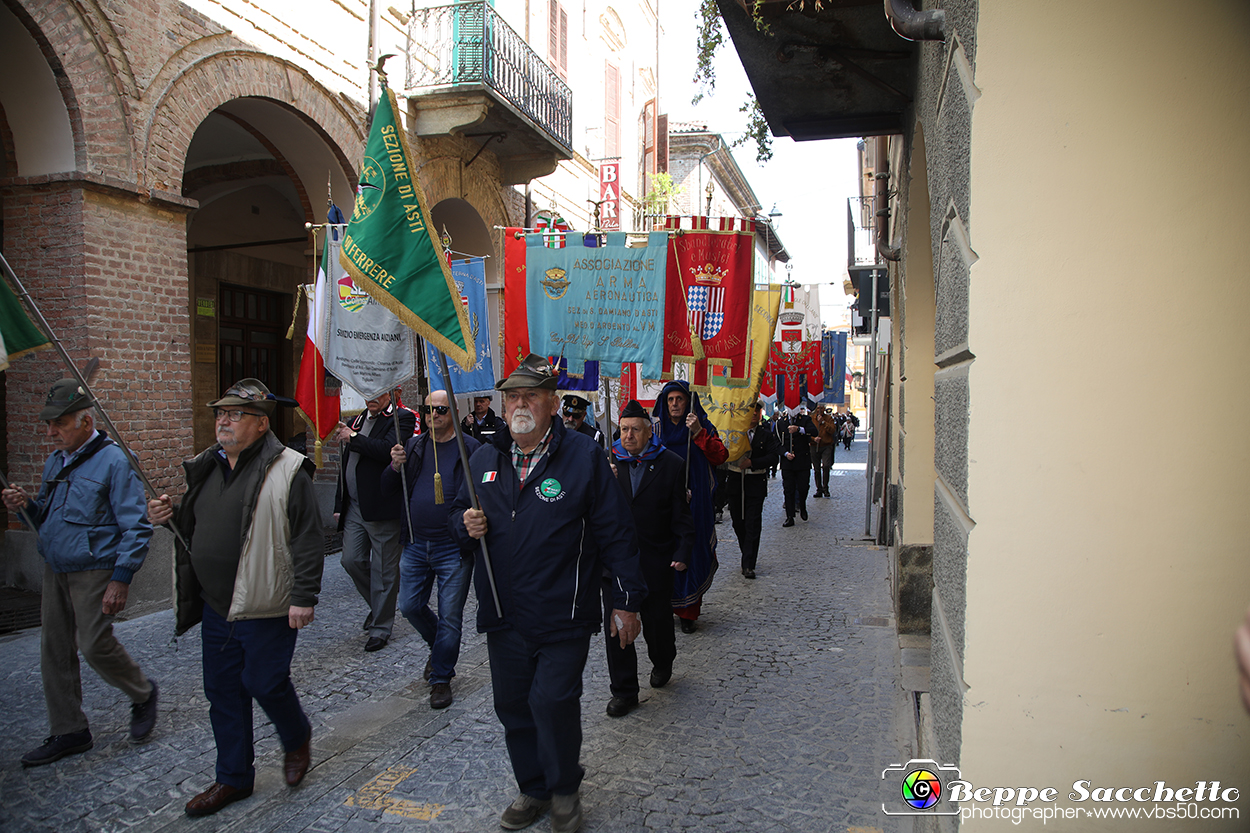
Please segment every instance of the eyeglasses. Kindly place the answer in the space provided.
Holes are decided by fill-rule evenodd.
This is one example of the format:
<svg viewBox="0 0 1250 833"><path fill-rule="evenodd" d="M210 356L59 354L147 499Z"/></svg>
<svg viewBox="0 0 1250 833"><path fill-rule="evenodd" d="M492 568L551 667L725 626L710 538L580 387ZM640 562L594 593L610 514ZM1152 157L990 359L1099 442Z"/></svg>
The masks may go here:
<svg viewBox="0 0 1250 833"><path fill-rule="evenodd" d="M440 415L446 415L450 410L450 406L440 405L436 405L432 406L428 405L423 405L419 407L422 414L430 414L432 411Z"/></svg>
<svg viewBox="0 0 1250 833"><path fill-rule="evenodd" d="M567 416L578 416L585 415L586 411L585 410L577 409L565 408L562 413Z"/></svg>
<svg viewBox="0 0 1250 833"><path fill-rule="evenodd" d="M224 415L230 423L237 423L241 421L244 416L250 416L259 417L265 415L236 409L213 408L214 420L220 420Z"/></svg>

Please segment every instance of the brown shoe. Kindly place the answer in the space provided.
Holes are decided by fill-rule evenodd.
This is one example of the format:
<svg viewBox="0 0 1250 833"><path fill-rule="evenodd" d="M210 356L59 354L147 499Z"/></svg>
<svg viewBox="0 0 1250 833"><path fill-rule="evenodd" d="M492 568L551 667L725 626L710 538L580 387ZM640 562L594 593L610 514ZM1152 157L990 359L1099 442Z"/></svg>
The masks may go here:
<svg viewBox="0 0 1250 833"><path fill-rule="evenodd" d="M210 788L194 797L185 806L185 811L188 816L196 817L210 815L215 813L230 803L249 797L253 791L253 787L239 788L216 782Z"/></svg>
<svg viewBox="0 0 1250 833"><path fill-rule="evenodd" d="M449 683L434 683L431 688L430 703L432 709L442 709L452 704L453 698Z"/></svg>
<svg viewBox="0 0 1250 833"><path fill-rule="evenodd" d="M310 759L311 727L308 739L297 750L286 752L284 763L284 772L286 783L292 787L297 786L302 780L310 765Z"/></svg>

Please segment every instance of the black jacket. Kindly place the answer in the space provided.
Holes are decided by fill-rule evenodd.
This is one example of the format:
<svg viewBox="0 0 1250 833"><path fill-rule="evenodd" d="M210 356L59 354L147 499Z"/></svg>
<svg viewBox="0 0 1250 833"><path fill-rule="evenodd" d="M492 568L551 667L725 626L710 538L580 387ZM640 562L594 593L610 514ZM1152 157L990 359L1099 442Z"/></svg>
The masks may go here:
<svg viewBox="0 0 1250 833"><path fill-rule="evenodd" d="M782 417L775 420L776 432L780 447L779 467L784 470L805 470L811 466L811 456L810 443L811 439L818 436L818 431L808 415L797 415L793 417ZM790 433L789 428L792 424L800 427L798 432ZM789 459L784 455L788 452L794 452L794 459Z"/></svg>
<svg viewBox="0 0 1250 833"><path fill-rule="evenodd" d="M488 444L492 442L497 434L501 434L510 440L510 432L505 421L489 407L480 425L476 420L471 412L464 417L461 422L462 428L466 433L482 444Z"/></svg>
<svg viewBox="0 0 1250 833"><path fill-rule="evenodd" d="M637 612L646 594L634 525L624 493L615 482L603 451L582 434L566 431L558 417L552 422L550 446L521 487L512 462L511 443L498 436L471 455L469 475L487 519L486 541L504 616L497 615L480 549L464 528L463 512L471 506L467 485L459 491L447 523L452 537L464 547L476 547L475 583L478 600L477 626L480 633L512 628L536 643L558 641L598 631L602 620L599 591L605 566L610 573L614 608Z"/></svg>
<svg viewBox="0 0 1250 833"><path fill-rule="evenodd" d="M382 472L391 462L391 449L396 443L395 412L397 407L392 403L382 412L382 416L374 421L370 434L359 433L344 445L340 460L340 472L334 512L339 513L338 530L344 528L350 502L346 487L346 473L348 465L357 464L356 479L361 517L367 521L401 519L404 502L398 491L385 496L381 492L380 484ZM411 437L416 423L416 413L399 407L399 433L405 440ZM366 422L366 413L361 412L347 424L353 430L359 431Z"/></svg>
<svg viewBox="0 0 1250 833"><path fill-rule="evenodd" d="M617 460L617 479L629 502L639 541L642 570L650 593L671 595L673 578L672 561L688 563L694 540L694 527L685 487L685 463L680 456L669 450L663 450L656 458L639 463L644 469L637 494L633 490L629 462Z"/></svg>

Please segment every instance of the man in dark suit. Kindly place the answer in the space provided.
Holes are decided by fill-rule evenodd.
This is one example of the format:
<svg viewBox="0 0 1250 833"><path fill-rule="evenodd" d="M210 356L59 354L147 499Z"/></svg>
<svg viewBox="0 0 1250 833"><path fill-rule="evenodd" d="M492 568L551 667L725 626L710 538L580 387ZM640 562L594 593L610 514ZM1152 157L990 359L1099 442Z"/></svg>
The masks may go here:
<svg viewBox="0 0 1250 833"><path fill-rule="evenodd" d="M685 488L685 465L680 456L666 449L654 435L650 417L638 402L630 400L620 416L620 438L613 446L615 475L629 501L638 536L641 565L648 592L639 613L651 663L650 685L656 689L671 679L676 650L671 601L675 571L685 571L694 538L694 528ZM612 696L606 710L609 716L622 717L638 705L637 651L633 643L622 648L618 640L606 635L610 632L608 619L614 606L609 576L604 577L605 635Z"/></svg>
<svg viewBox="0 0 1250 833"><path fill-rule="evenodd" d="M336 437L343 444L339 482L335 503L335 514L343 539L341 563L370 609L364 625L368 635L364 651L376 651L386 646L390 637L394 620L399 586L398 571L403 544L401 536L401 516L405 499L399 491L383 497L380 486L382 472L391 462L391 449L397 442L396 415L398 411L398 435L401 442L413 435L417 416L412 411L393 405L388 392L366 402L366 410L338 429Z"/></svg>
<svg viewBox="0 0 1250 833"><path fill-rule="evenodd" d="M783 415L775 421L775 430L782 450L779 465L782 474L785 520L783 527L793 527L796 510L805 522L808 518L806 503L811 481L811 438L819 435L812 421L801 409L793 415Z"/></svg>
<svg viewBox="0 0 1250 833"><path fill-rule="evenodd" d="M769 469L778 462L781 450L777 437L772 431L760 424L764 404L757 402L754 407L751 424L748 431L749 449L737 459L730 461L726 481L727 503L730 510L734 530L740 546L742 575L748 579L754 579L762 528L762 509L766 495Z"/></svg>

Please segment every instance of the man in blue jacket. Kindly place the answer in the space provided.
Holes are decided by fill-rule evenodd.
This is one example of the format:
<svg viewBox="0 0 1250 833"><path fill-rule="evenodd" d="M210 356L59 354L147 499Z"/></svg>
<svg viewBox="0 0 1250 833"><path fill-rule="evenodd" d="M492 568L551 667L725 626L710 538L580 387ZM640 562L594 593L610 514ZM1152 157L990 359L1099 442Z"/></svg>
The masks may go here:
<svg viewBox="0 0 1250 833"><path fill-rule="evenodd" d="M146 557L152 528L146 517L143 487L120 448L95 426L92 399L75 379L62 379L53 385L39 418L47 422L47 435L56 449L44 465L41 489L32 502L20 487L3 490L3 503L12 512L22 509L37 528L39 549L45 560L41 617L41 671L51 733L43 745L23 755L23 767L43 765L93 748L93 741L82 706L82 691L78 651L104 681L124 692L132 702L130 737L136 741L148 739L157 716L157 686L147 677L112 633L113 616L125 609L130 581Z"/></svg>
<svg viewBox="0 0 1250 833"><path fill-rule="evenodd" d="M592 634L598 631L601 614L598 592L605 567L610 577L614 607L609 617L611 635L624 647L632 643L641 630L637 614L646 592L631 511L603 453L587 436L566 430L558 417L557 375L546 358L531 354L497 388L503 391L505 414L513 439L483 446L472 456L467 482L458 494L448 522L451 533L467 545L481 539L476 567L479 631L486 632L496 713L500 720L520 793L499 820L504 829L524 829L550 806L553 833L573 833L583 820L578 790L585 770L580 766L582 677ZM497 609L482 557L488 553L501 609ZM468 484L473 483L481 509L473 509Z"/></svg>
<svg viewBox="0 0 1250 833"><path fill-rule="evenodd" d="M453 702L450 684L460 652L463 612L469 591L475 546L463 549L448 531L447 520L455 496L465 478L446 390L430 392L421 411L429 430L391 448L392 463L381 474L381 490L384 497L400 493L406 476L408 515L401 530L406 543L400 560L399 610L431 648L431 654L423 675L431 687L430 704L433 709L445 708ZM427 604L437 581L438 612L436 616ZM481 445L469 435L463 439L470 454Z"/></svg>

